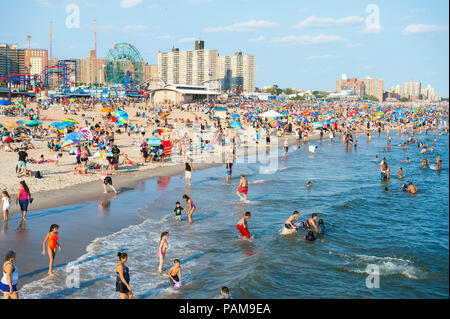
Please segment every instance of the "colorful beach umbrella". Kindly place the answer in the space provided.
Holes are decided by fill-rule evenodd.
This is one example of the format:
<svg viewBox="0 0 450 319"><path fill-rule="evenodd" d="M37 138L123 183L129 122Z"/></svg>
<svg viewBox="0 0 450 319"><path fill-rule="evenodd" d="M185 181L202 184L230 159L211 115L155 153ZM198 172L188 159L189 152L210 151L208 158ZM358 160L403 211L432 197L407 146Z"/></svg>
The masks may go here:
<svg viewBox="0 0 450 319"><path fill-rule="evenodd" d="M64 122L70 122L76 124L77 124L79 123L75 120L70 118L67 118L62 121Z"/></svg>
<svg viewBox="0 0 450 319"><path fill-rule="evenodd" d="M85 137L84 136L81 132L71 132L65 136L63 140L69 140L78 141Z"/></svg>
<svg viewBox="0 0 450 319"><path fill-rule="evenodd" d="M153 134L160 134L168 132L164 129L155 129L153 132Z"/></svg>
<svg viewBox="0 0 450 319"><path fill-rule="evenodd" d="M25 124L28 127L34 127L38 126L43 123L43 122L35 120L32 121Z"/></svg>
<svg viewBox="0 0 450 319"><path fill-rule="evenodd" d="M5 106L14 105L14 103L10 101L6 100L0 100L0 105L1 105Z"/></svg>
<svg viewBox="0 0 450 319"><path fill-rule="evenodd" d="M109 107L105 107L107 108L104 108L100 110L101 112L110 113L114 112L115 110Z"/></svg>
<svg viewBox="0 0 450 319"><path fill-rule="evenodd" d="M233 128L241 129L242 128L242 124L238 121L234 121L230 123L230 126Z"/></svg>

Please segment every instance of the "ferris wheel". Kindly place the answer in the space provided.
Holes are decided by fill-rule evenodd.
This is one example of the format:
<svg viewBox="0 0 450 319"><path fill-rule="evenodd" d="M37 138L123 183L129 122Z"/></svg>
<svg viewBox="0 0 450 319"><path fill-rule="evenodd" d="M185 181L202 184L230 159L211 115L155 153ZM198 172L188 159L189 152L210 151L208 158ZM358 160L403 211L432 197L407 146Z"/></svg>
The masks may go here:
<svg viewBox="0 0 450 319"><path fill-rule="evenodd" d="M122 85L125 87L133 88L141 83L143 79L143 64L144 62L142 57L138 50L133 45L126 43L118 43L110 49L105 59L104 66L104 76L106 84L115 85Z"/></svg>

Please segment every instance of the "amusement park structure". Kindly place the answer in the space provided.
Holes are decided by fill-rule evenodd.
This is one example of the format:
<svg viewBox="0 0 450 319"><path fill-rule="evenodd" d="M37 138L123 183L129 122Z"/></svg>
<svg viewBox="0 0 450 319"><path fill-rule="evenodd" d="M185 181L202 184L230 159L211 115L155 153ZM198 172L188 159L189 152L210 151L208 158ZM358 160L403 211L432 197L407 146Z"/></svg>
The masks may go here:
<svg viewBox="0 0 450 319"><path fill-rule="evenodd" d="M143 79L143 64L144 62L142 57L138 50L133 45L126 43L118 43L110 49L105 59L104 70L104 76L105 82L109 85L121 86L126 89L132 90L138 88Z"/></svg>

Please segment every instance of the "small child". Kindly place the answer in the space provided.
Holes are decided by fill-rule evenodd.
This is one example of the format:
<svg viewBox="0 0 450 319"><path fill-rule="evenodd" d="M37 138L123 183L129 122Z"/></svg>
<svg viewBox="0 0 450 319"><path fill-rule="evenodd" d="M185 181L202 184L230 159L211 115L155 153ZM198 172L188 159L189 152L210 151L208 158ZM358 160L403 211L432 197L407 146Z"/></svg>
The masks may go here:
<svg viewBox="0 0 450 319"><path fill-rule="evenodd" d="M323 219L319 219L318 224L318 234L324 234L326 229L326 226L325 228Z"/></svg>
<svg viewBox="0 0 450 319"><path fill-rule="evenodd" d="M7 222L9 213L10 205L10 197L7 191L6 190L2 192L2 201L3 217L3 221L6 222Z"/></svg>
<svg viewBox="0 0 450 319"><path fill-rule="evenodd" d="M178 288L181 287L181 271L180 260L176 259L174 261L174 265L169 269L168 274L171 282L171 286L174 288Z"/></svg>
<svg viewBox="0 0 450 319"><path fill-rule="evenodd" d="M311 188L312 184L311 180L310 182L309 180L306 186L307 188Z"/></svg>
<svg viewBox="0 0 450 319"><path fill-rule="evenodd" d="M112 189L117 195L118 192L117 191L114 187L112 183L112 178L110 176L106 176L103 180L104 192L106 195L107 191L107 184L108 186L109 184Z"/></svg>
<svg viewBox="0 0 450 319"><path fill-rule="evenodd" d="M230 294L229 289L229 288L225 286L221 288L221 297L224 299L230 299L232 298Z"/></svg>
<svg viewBox="0 0 450 319"><path fill-rule="evenodd" d="M59 158L62 158L63 154L61 153L57 153L59 154L56 154L54 158L55 162L55 165L58 166L59 166Z"/></svg>
<svg viewBox="0 0 450 319"><path fill-rule="evenodd" d="M176 221L181 221L181 213L183 209L180 204L180 202L176 202L176 208L174 210L176 218Z"/></svg>

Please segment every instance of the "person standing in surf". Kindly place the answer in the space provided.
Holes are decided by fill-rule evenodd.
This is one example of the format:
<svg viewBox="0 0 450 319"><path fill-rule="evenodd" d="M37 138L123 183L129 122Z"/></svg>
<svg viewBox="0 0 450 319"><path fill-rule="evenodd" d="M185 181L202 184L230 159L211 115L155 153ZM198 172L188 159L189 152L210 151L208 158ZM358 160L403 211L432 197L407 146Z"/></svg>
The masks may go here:
<svg viewBox="0 0 450 319"><path fill-rule="evenodd" d="M247 200L248 188L248 180L245 178L244 174L241 174L240 182L237 189L236 193L239 197L241 201L246 200ZM240 195L243 194L243 196Z"/></svg>
<svg viewBox="0 0 450 319"><path fill-rule="evenodd" d="M192 215L196 208L195 204L193 203L192 199L190 199L186 194L184 195L183 196L184 201L185 200L187 204L185 208L183 209L188 211L188 217L190 225L193 222Z"/></svg>
<svg viewBox="0 0 450 319"><path fill-rule="evenodd" d="M250 238L250 234L248 228L248 220L251 216L251 214L250 212L246 212L243 218L242 218L238 221L236 226L240 233L243 239L245 238L249 239Z"/></svg>
<svg viewBox="0 0 450 319"><path fill-rule="evenodd" d="M185 163L185 170L186 186L191 186L191 183L192 173L194 170L191 162L188 158Z"/></svg>
<svg viewBox="0 0 450 319"><path fill-rule="evenodd" d="M130 281L129 270L125 263L127 260L127 254L122 252L118 252L119 261L115 267L116 275L117 273L116 282L116 291L120 293L120 299L131 299L133 296L132 289L129 283Z"/></svg>
<svg viewBox="0 0 450 319"><path fill-rule="evenodd" d="M168 244L167 240L169 236L169 232L163 232L161 235L158 252L160 262L159 264L158 271L161 275L164 262L165 255L166 253L166 249L168 248Z"/></svg>
<svg viewBox="0 0 450 319"><path fill-rule="evenodd" d="M46 249L46 242L48 242L47 247L47 252L49 256L49 269L48 274L52 276L53 270L53 265L56 254L56 248L58 247L60 252L61 250L61 246L58 242L59 237L58 234L59 225L55 224L50 225L50 230L49 232L46 236L43 242L43 246L42 255L45 255Z"/></svg>

